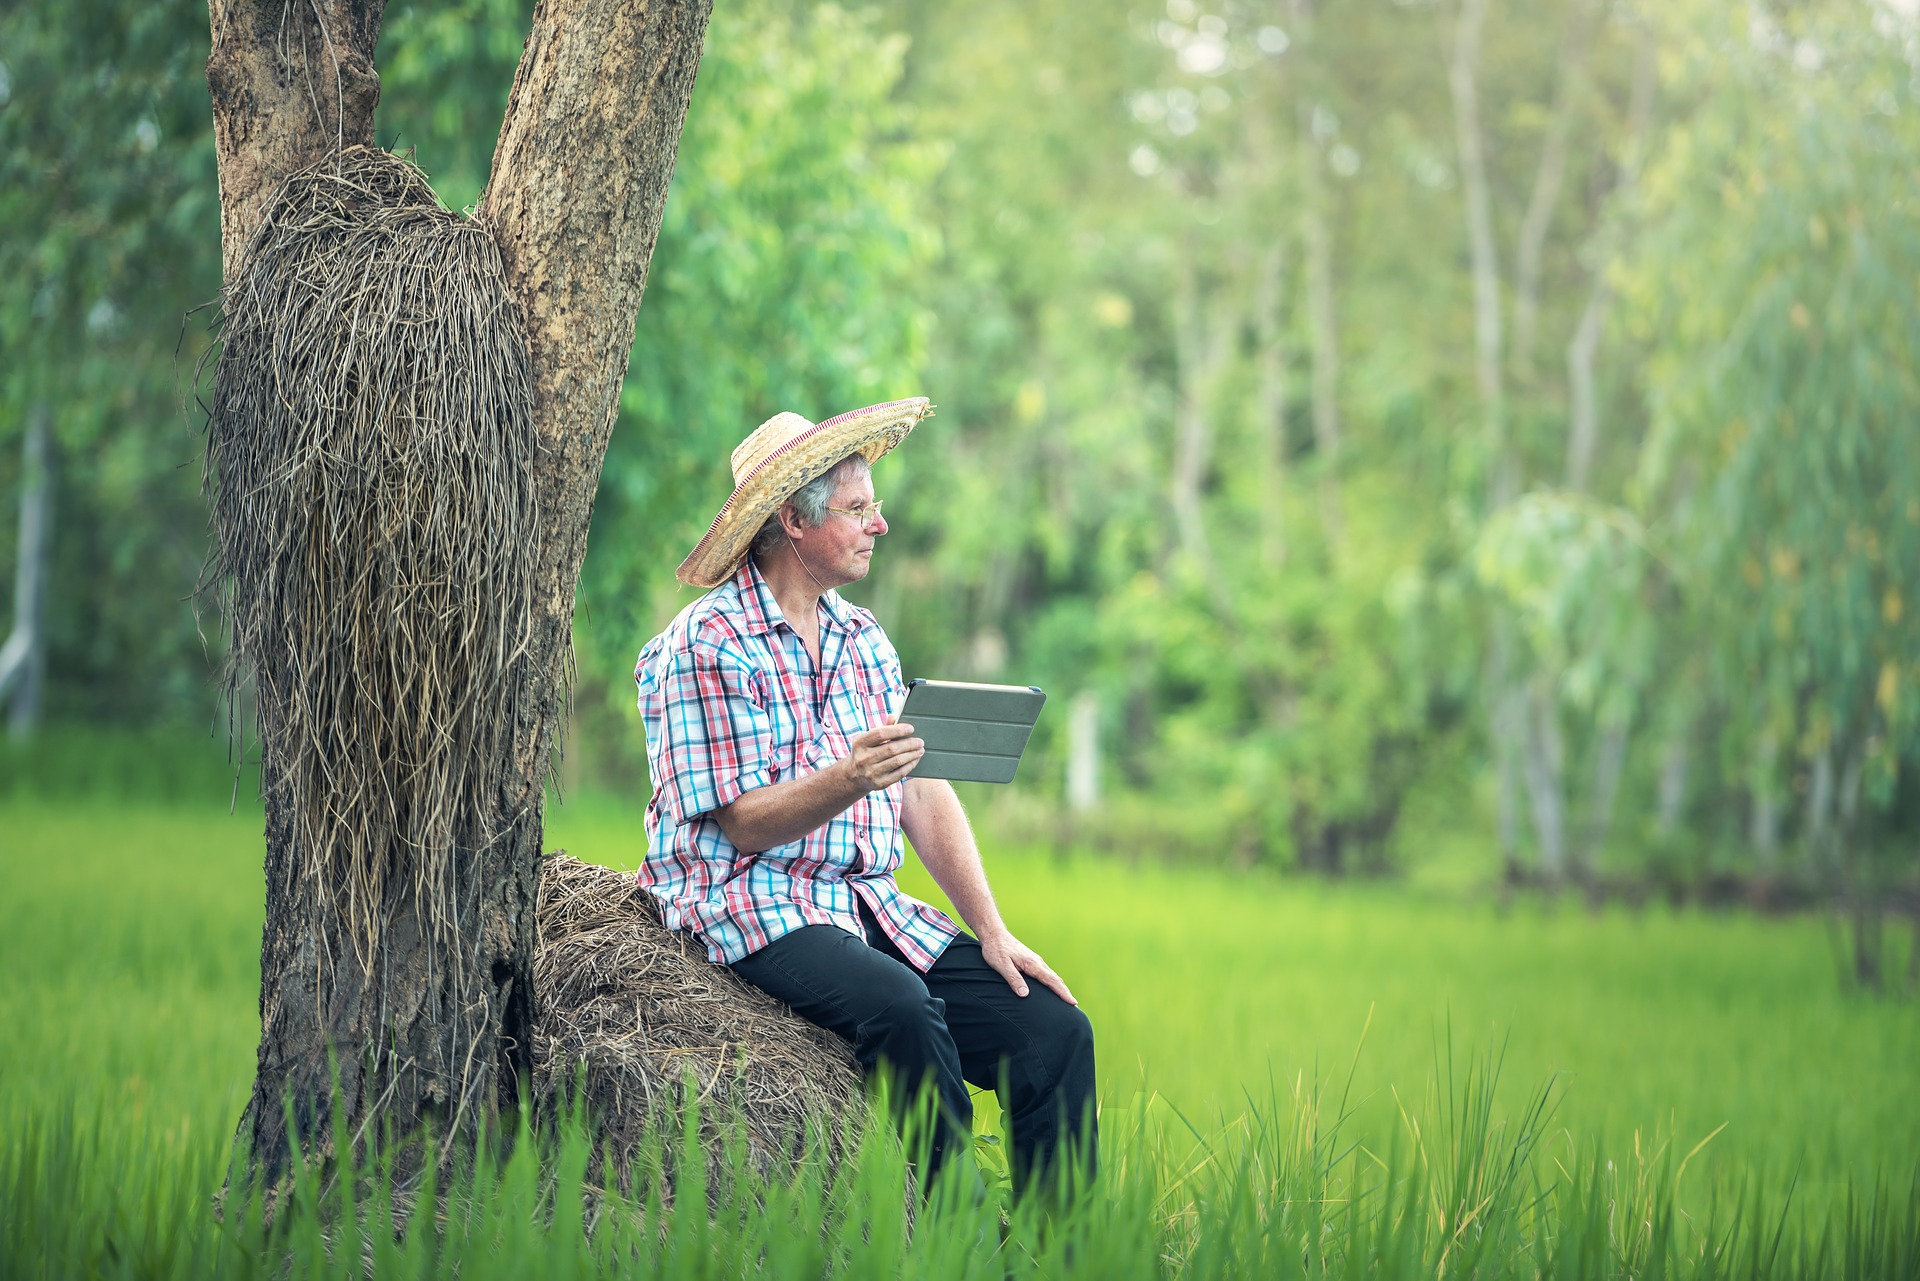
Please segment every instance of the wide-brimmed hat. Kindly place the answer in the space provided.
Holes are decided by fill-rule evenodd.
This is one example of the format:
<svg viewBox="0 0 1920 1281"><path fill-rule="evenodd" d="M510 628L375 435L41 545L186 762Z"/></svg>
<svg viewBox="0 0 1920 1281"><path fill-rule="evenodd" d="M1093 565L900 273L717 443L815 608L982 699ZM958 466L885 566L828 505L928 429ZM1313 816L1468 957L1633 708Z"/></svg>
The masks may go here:
<svg viewBox="0 0 1920 1281"><path fill-rule="evenodd" d="M915 397L861 408L815 423L794 412L783 412L766 421L737 446L730 457L735 489L720 509L703 538L677 569L678 580L696 587L712 588L728 580L736 571L761 527L796 491L853 453L860 453L871 464L892 450L933 409L927 397Z"/></svg>

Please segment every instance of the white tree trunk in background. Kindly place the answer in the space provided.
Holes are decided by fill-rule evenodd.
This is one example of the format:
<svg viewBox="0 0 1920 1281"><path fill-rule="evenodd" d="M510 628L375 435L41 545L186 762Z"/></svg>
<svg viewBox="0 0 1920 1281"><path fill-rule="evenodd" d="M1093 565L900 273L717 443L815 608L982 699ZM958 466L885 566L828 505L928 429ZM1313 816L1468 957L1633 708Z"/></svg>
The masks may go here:
<svg viewBox="0 0 1920 1281"><path fill-rule="evenodd" d="M1099 699L1093 691L1083 690L1074 697L1069 711L1066 790L1069 808L1076 813L1088 813L1097 807L1099 796Z"/></svg>
<svg viewBox="0 0 1920 1281"><path fill-rule="evenodd" d="M1757 869L1763 874L1772 873L1778 861L1780 807L1776 776L1779 747L1778 737L1769 730L1761 738L1755 750L1751 779L1750 841L1754 849Z"/></svg>
<svg viewBox="0 0 1920 1281"><path fill-rule="evenodd" d="M54 494L51 413L47 402L37 401L30 410L23 442L23 463L12 631L0 652L0 704L10 704L9 731L16 741L29 737L39 722L46 661L45 602L50 560Z"/></svg>
<svg viewBox="0 0 1920 1281"><path fill-rule="evenodd" d="M1254 291L1253 316L1257 348L1254 408L1260 472L1260 535L1262 560L1276 568L1284 564L1286 552L1284 522L1285 512L1283 490L1287 463L1286 366L1284 339L1284 307L1287 237L1275 235L1262 256Z"/></svg>
<svg viewBox="0 0 1920 1281"><path fill-rule="evenodd" d="M1564 800L1565 764L1557 701L1552 685L1543 679L1535 682L1525 696L1528 743L1525 758L1526 776L1539 847L1540 870L1549 885L1558 885L1564 880L1567 868L1567 827Z"/></svg>
<svg viewBox="0 0 1920 1281"><path fill-rule="evenodd" d="M1670 738L1663 752L1658 776L1656 806L1656 832L1663 837L1671 836L1677 830L1684 812L1690 768L1691 749L1686 733L1678 732Z"/></svg>
<svg viewBox="0 0 1920 1281"><path fill-rule="evenodd" d="M1599 432L1595 366L1613 296L1607 273L1612 253L1612 228L1605 211L1615 204L1630 201L1635 191L1650 129L1657 75L1654 35L1644 27L1638 39L1629 110L1629 132L1623 151L1617 185L1604 204L1594 241L1588 297L1566 353L1569 388L1569 426L1565 483L1572 489L1584 490L1588 485Z"/></svg>
<svg viewBox="0 0 1920 1281"><path fill-rule="evenodd" d="M1542 261L1545 244L1564 183L1571 125L1585 81L1585 69L1593 19L1593 0L1572 0L1554 90L1554 100L1529 201L1519 232L1515 266L1515 288L1513 326L1513 364L1523 381L1531 376L1537 340Z"/></svg>

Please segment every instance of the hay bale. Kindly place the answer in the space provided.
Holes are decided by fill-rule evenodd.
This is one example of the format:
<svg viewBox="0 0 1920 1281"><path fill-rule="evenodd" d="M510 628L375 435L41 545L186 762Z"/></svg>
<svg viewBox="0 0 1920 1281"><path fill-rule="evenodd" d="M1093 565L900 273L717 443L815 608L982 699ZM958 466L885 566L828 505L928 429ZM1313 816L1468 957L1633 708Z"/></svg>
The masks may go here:
<svg viewBox="0 0 1920 1281"><path fill-rule="evenodd" d="M536 1101L551 1116L569 1096L579 1073L584 1075L584 1099L600 1143L616 1169L594 1172L626 1190L652 1136L676 1135L685 1102L698 1098L705 1149L717 1161L722 1131L737 1117L755 1167L771 1175L793 1166L809 1133L827 1142L826 1159L838 1160L841 1140L865 1118L865 1093L849 1045L707 959L700 944L663 926L655 901L637 885L634 874L585 863L560 853L544 859L540 887L535 978L541 1006L534 1047Z"/></svg>

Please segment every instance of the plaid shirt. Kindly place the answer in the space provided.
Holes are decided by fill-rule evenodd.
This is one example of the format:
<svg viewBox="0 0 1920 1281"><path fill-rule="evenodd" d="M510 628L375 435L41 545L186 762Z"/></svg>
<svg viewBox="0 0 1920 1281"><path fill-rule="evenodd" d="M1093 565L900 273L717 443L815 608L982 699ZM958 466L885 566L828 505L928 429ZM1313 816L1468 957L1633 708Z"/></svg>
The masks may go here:
<svg viewBox="0 0 1920 1281"><path fill-rule="evenodd" d="M689 605L639 656L636 673L654 791L645 816L650 848L638 880L660 902L667 927L697 934L715 962L734 963L800 926L826 923L863 937L856 898L864 902L902 954L925 971L959 932L946 915L903 894L893 876L904 859L900 820L904 782L867 795L800 840L762 852L742 853L728 840L712 812L749 791L810 773L849 753L848 737L883 722L906 694L897 653L872 615L828 591L822 598L819 670L750 559L731 580Z"/></svg>

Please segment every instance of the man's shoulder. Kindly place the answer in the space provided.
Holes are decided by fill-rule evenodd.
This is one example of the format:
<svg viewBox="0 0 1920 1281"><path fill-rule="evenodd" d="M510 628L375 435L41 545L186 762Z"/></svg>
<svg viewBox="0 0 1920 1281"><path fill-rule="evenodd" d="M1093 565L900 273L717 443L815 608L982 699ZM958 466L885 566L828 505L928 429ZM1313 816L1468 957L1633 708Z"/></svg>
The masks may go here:
<svg viewBox="0 0 1920 1281"><path fill-rule="evenodd" d="M657 668L662 660L672 661L673 656L705 650L709 653L730 653L747 657L741 643L746 634L741 603L733 583L728 583L709 591L683 608L668 626L648 642L641 652L639 666L642 672Z"/></svg>
<svg viewBox="0 0 1920 1281"><path fill-rule="evenodd" d="M698 644L727 645L738 641L746 632L745 610L736 584L731 581L707 592L686 606L661 636L676 648L690 648Z"/></svg>

